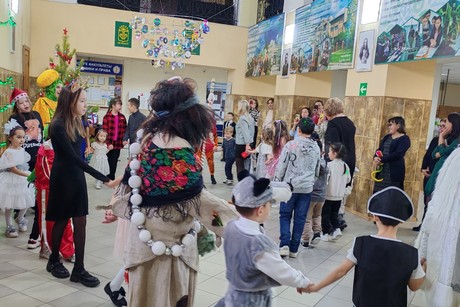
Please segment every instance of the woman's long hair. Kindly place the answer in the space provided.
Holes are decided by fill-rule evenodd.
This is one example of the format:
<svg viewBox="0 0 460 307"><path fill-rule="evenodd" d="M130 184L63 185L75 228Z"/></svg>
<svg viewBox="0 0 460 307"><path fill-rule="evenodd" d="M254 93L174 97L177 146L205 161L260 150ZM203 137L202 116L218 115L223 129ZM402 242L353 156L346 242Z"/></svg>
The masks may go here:
<svg viewBox="0 0 460 307"><path fill-rule="evenodd" d="M143 141L148 141L157 133L162 133L170 137L176 136L184 139L190 143L193 147L197 148L201 145L202 141L208 137L214 126L215 122L211 109L203 104L189 102L194 99L196 99L195 94L196 81L187 78L183 80L179 78L174 79L166 80L159 82L150 94L150 107L154 112L144 123L142 127L145 131L146 139Z"/></svg>
<svg viewBox="0 0 460 307"><path fill-rule="evenodd" d="M450 113L447 117L448 121L452 124L452 129L448 137L447 138L447 143L450 145L453 141L457 139L458 140L460 136L460 114L453 112L455 113Z"/></svg>
<svg viewBox="0 0 460 307"><path fill-rule="evenodd" d="M274 123L274 138L273 153L278 156L281 152L282 148L281 142L281 138L285 138L287 142L289 139L289 134L287 126L287 123L283 120L276 120Z"/></svg>
<svg viewBox="0 0 460 307"><path fill-rule="evenodd" d="M72 93L71 84L67 86L62 88L60 95L59 95L57 107L55 113L53 117L52 124L56 119L61 119L63 120L66 132L67 135L72 142L76 142L78 134L79 135L84 137L85 133L82 122L81 116L75 114L76 105L78 101L83 90L82 88L77 88L79 89ZM52 129L50 129L49 133L50 137L52 133Z"/></svg>

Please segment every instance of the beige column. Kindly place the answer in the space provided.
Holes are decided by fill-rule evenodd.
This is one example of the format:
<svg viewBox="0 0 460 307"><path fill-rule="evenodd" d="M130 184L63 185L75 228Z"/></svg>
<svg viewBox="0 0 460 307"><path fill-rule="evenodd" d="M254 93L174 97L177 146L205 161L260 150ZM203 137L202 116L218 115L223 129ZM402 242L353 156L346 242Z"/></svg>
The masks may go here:
<svg viewBox="0 0 460 307"><path fill-rule="evenodd" d="M380 141L387 132L387 125L388 119L394 116L401 116L405 118L407 134L411 140L411 146L405 156L406 167L405 190L410 196L417 207L423 179L420 168L425 150L430 120L432 109L432 98L435 80L436 64L435 60L428 60L385 65L375 65L372 72L358 73L353 70L348 70L345 104L345 112L354 122L357 128L356 133L356 146L357 166L360 171L355 178L355 183L353 192L347 200L347 207L353 211L363 215L367 215L367 201L372 193L374 183L370 176L372 170L372 159ZM367 96L359 96L360 83L367 83Z"/></svg>

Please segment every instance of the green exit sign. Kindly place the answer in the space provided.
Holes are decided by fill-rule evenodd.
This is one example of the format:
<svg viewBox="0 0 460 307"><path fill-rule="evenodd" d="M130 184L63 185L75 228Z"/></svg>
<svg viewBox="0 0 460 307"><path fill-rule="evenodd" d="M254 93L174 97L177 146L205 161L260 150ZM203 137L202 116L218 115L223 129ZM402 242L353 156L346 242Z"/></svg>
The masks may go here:
<svg viewBox="0 0 460 307"><path fill-rule="evenodd" d="M360 83L359 90L359 96L366 96L367 94L368 84L366 83Z"/></svg>

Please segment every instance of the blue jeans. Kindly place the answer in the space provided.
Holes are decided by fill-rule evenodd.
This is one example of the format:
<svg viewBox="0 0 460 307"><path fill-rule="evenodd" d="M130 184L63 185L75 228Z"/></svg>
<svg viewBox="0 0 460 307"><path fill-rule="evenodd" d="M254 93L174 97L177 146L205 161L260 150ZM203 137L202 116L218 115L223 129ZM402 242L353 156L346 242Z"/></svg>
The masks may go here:
<svg viewBox="0 0 460 307"><path fill-rule="evenodd" d="M293 193L290 199L287 203L283 201L280 205L280 247L289 246L290 252L296 253L299 247L304 226L311 199L311 193ZM291 234L291 220L294 213L294 218L292 232L292 237Z"/></svg>

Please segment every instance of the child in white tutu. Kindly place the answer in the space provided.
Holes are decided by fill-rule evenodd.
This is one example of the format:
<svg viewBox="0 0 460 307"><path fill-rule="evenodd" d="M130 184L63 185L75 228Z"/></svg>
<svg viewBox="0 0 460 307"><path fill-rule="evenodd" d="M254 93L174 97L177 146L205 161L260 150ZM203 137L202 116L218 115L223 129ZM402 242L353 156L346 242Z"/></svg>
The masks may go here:
<svg viewBox="0 0 460 307"><path fill-rule="evenodd" d="M113 145L107 146L106 141L108 134L106 130L100 129L96 135L95 140L91 145L93 151L93 155L90 161L90 165L95 169L105 175L108 175L110 172L107 154L112 148L113 150ZM102 182L96 179L96 189L101 189Z"/></svg>
<svg viewBox="0 0 460 307"><path fill-rule="evenodd" d="M5 132L8 136L8 140L9 146L0 158L0 208L5 212L6 228L5 236L9 238L15 238L19 236L16 228L13 224L13 210L18 209L19 213L16 219L19 231L23 232L27 231L27 221L24 217L27 208L34 206L35 198L33 187L28 184L27 178L30 174L28 164L31 158L29 154L22 147L25 141L25 132L15 119L11 119L5 126Z"/></svg>

